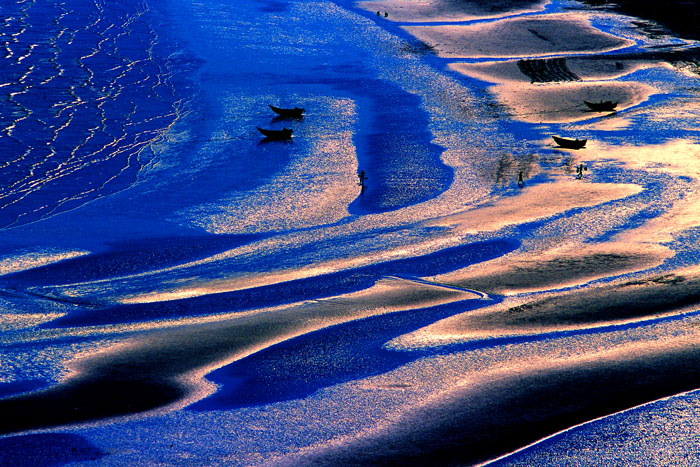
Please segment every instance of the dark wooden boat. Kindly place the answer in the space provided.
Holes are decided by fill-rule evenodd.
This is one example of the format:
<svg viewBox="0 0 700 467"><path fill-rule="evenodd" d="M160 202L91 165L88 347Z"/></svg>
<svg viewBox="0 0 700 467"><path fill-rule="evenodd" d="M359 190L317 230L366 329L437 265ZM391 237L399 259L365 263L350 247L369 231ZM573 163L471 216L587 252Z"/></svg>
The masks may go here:
<svg viewBox="0 0 700 467"><path fill-rule="evenodd" d="M268 106L281 117L286 118L301 118L305 110L304 108L295 107L291 109L285 108L281 108L270 105Z"/></svg>
<svg viewBox="0 0 700 467"><path fill-rule="evenodd" d="M576 139L564 138L556 136L551 136L554 140L560 147L572 149L579 149L584 147L588 139Z"/></svg>
<svg viewBox="0 0 700 467"><path fill-rule="evenodd" d="M584 100L585 105L588 106L590 110L599 112L606 111L612 111L617 107L617 102L610 101L590 102Z"/></svg>
<svg viewBox="0 0 700 467"><path fill-rule="evenodd" d="M268 138L272 140L289 140L292 136L293 130L285 128L281 130L272 130L264 129L256 127L261 134Z"/></svg>

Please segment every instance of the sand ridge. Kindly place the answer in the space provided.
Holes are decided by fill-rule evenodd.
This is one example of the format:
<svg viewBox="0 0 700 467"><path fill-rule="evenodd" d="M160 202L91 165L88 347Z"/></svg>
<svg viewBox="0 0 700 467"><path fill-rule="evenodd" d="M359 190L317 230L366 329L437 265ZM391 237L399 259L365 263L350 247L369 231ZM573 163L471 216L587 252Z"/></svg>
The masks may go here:
<svg viewBox="0 0 700 467"><path fill-rule="evenodd" d="M433 48L441 58L494 58L535 57L556 54L596 53L619 49L632 45L632 41L614 36L595 29L586 20L575 15L563 13L507 19L491 23L468 25L404 26L406 31Z"/></svg>

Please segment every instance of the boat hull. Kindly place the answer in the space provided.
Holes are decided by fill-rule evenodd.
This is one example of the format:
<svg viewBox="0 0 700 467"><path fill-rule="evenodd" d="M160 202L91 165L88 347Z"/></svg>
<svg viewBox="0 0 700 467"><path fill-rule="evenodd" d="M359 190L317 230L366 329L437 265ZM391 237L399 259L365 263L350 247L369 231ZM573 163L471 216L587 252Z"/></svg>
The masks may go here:
<svg viewBox="0 0 700 467"><path fill-rule="evenodd" d="M264 129L256 127L259 132L267 138L273 140L287 140L291 139L293 130L289 129L277 130L272 130Z"/></svg>
<svg viewBox="0 0 700 467"><path fill-rule="evenodd" d="M286 118L296 118L294 119L302 118L305 109L296 107L292 109L280 108L270 105L268 106L281 117Z"/></svg>
<svg viewBox="0 0 700 467"><path fill-rule="evenodd" d="M617 102L607 101L602 101L597 103L593 102L589 102L584 100L584 104L591 110L600 112L607 111L614 111L617 105Z"/></svg>
<svg viewBox="0 0 700 467"><path fill-rule="evenodd" d="M580 149L584 147L588 139L574 139L564 138L555 136L551 136L560 147L571 149Z"/></svg>

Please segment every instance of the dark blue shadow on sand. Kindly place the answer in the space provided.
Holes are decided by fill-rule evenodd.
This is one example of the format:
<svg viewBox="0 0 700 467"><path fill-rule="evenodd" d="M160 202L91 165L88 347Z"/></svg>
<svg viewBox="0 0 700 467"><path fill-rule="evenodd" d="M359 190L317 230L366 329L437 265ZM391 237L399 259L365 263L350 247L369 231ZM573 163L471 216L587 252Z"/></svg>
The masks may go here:
<svg viewBox="0 0 700 467"><path fill-rule="evenodd" d="M0 438L0 465L18 467L57 466L75 462L94 461L104 457L106 453L93 445L83 437L74 434L60 433L44 433Z"/></svg>
<svg viewBox="0 0 700 467"><path fill-rule="evenodd" d="M327 297L353 292L371 287L380 277L392 275L430 276L448 272L476 263L499 257L518 248L521 243L510 239L498 239L449 248L422 256L385 262L339 272L264 286L179 300L143 304L123 305L98 309L80 309L41 326L47 328L98 325L200 315L247 310Z"/></svg>
<svg viewBox="0 0 700 467"><path fill-rule="evenodd" d="M137 273L184 263L202 258L261 239L263 235L198 235L147 239L109 244L108 251L83 256L7 275L1 278L2 283L12 287L21 287L64 284L95 280Z"/></svg>
<svg viewBox="0 0 700 467"><path fill-rule="evenodd" d="M456 314L495 304L501 301L501 297L493 297L489 300L468 300L434 307L387 314L338 325L300 336L270 347L226 366L207 375L207 379L217 384L219 389L215 394L190 406L191 411L222 410L261 405L302 398L331 385L381 374L422 358L493 347L542 341L628 330L665 322L681 320L700 315L700 311L648 319L637 322L528 335L486 339L462 343L404 351L386 350L384 344L394 338Z"/></svg>
<svg viewBox="0 0 700 467"><path fill-rule="evenodd" d="M391 83L377 79L352 80L335 78L324 82L358 96L359 113L359 127L355 137L359 169L363 170L368 178L365 189L349 207L349 212L357 215L395 210L434 198L448 189L453 180L453 169L441 162L443 148L431 142L433 138L429 128L428 114L423 110L419 96L408 93ZM342 70L342 76L347 75L347 70Z"/></svg>
<svg viewBox="0 0 700 467"><path fill-rule="evenodd" d="M19 381L4 383L0 383L0 399L10 396L18 394L33 391L45 387L48 383L43 380L27 380L25 381Z"/></svg>
<svg viewBox="0 0 700 467"><path fill-rule="evenodd" d="M270 347L213 372L206 377L219 386L219 390L211 396L190 406L191 410L199 411L228 409L260 405L301 398L328 386L384 373L423 357L421 352L397 352L382 348L386 342L396 337L453 315L495 303L495 300L472 299L433 307L387 314L341 324L300 336Z"/></svg>

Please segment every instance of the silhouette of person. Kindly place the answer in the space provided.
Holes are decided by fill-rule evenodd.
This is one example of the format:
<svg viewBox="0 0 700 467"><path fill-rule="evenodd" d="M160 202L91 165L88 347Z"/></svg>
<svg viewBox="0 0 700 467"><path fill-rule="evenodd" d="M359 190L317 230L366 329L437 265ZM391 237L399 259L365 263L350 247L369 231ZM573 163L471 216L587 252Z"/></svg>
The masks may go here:
<svg viewBox="0 0 700 467"><path fill-rule="evenodd" d="M584 170L587 170L587 166L582 165L584 164L579 164L576 169L577 177L578 180L582 179Z"/></svg>
<svg viewBox="0 0 700 467"><path fill-rule="evenodd" d="M358 173L358 177L359 179L358 184L361 188L361 193L364 193L365 189L365 181L368 177L365 176L365 174L364 170L360 170Z"/></svg>
<svg viewBox="0 0 700 467"><path fill-rule="evenodd" d="M385 18L388 17L388 12L385 12L384 15Z"/></svg>
<svg viewBox="0 0 700 467"><path fill-rule="evenodd" d="M524 185L523 173L521 170L519 173L518 181L518 185L521 189Z"/></svg>

